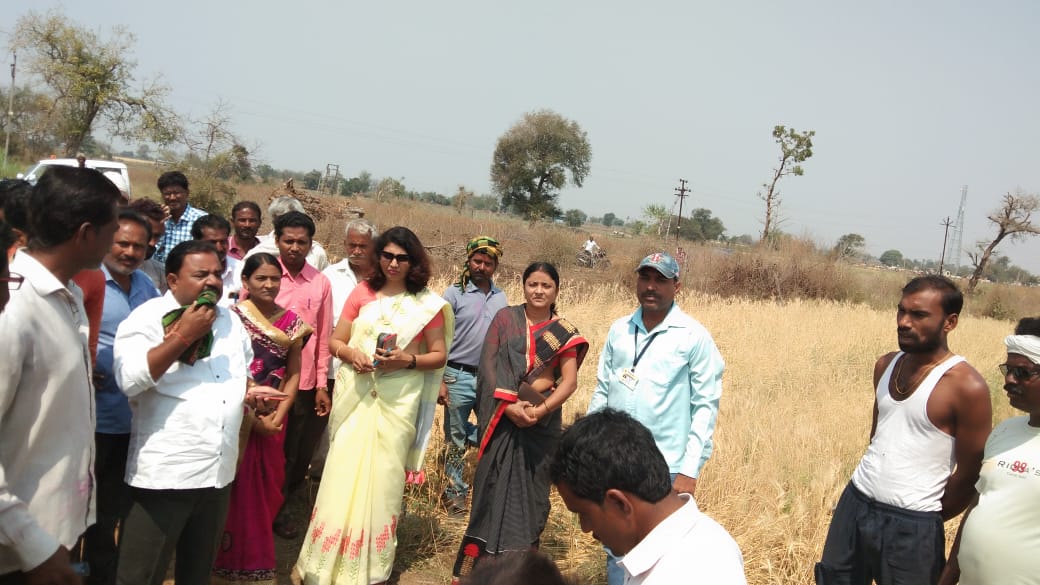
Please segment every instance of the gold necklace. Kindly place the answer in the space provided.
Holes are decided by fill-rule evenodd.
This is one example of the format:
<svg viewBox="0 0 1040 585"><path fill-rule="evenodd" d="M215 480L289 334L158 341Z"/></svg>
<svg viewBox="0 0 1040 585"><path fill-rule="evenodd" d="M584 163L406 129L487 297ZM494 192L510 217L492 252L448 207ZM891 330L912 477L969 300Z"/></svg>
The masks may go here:
<svg viewBox="0 0 1040 585"><path fill-rule="evenodd" d="M400 299L395 299L391 302L394 309L389 318L386 315L383 301L388 298L385 294L379 301L380 313L382 320L382 324L389 327L392 323L392 319L396 316L400 308Z"/></svg>
<svg viewBox="0 0 1040 585"><path fill-rule="evenodd" d="M948 350L943 356L929 365L923 372L911 377L907 389L903 390L900 386L899 379L906 356L904 355L896 366L895 375L893 379L893 384L896 391L900 396L906 396L915 389L934 368L945 360L950 353ZM915 383L915 378L919 379Z"/></svg>

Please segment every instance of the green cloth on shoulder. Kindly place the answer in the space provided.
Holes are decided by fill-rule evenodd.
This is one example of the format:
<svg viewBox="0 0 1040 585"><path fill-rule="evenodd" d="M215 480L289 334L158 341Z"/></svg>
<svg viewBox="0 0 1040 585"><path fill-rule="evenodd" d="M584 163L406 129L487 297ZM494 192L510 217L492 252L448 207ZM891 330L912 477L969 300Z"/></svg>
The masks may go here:
<svg viewBox="0 0 1040 585"><path fill-rule="evenodd" d="M214 336L211 330L204 336L194 342L178 356L179 361L191 366L198 360L208 357L211 353L214 341ZM165 314L161 320L166 333L170 332L176 322L182 317L184 312L193 305L186 305L173 310ZM194 304L215 306L218 298L217 292L207 289L200 293Z"/></svg>

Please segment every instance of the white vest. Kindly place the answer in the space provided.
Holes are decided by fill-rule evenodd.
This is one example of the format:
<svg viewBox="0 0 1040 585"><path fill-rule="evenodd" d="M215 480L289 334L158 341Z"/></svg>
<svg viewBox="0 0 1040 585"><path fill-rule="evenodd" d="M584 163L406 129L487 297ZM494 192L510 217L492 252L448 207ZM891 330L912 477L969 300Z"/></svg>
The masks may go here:
<svg viewBox="0 0 1040 585"><path fill-rule="evenodd" d="M949 369L965 360L960 356L952 355L932 369L914 392L906 400L896 401L890 396L889 387L892 372L904 355L901 351L887 367L876 388L878 415L877 426L869 447L852 476L852 484L864 494L877 501L910 511L941 511L941 500L948 480L954 468L954 438L936 427L929 419L927 413L928 400L936 384Z"/></svg>

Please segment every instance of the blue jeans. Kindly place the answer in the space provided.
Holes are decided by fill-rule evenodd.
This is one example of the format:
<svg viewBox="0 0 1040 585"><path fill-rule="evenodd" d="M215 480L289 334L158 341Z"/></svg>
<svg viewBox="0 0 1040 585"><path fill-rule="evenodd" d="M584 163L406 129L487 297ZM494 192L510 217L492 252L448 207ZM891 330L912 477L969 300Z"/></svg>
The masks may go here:
<svg viewBox="0 0 1040 585"><path fill-rule="evenodd" d="M447 451L445 459L445 473L448 483L443 494L447 497L467 496L470 487L463 479L465 467L465 455L468 444L477 445L477 426L469 421L470 413L474 411L476 396L476 378L474 374L453 368L447 367L444 372L443 379L448 389L449 406L445 408L444 428Z"/></svg>
<svg viewBox="0 0 1040 585"><path fill-rule="evenodd" d="M616 564L621 557L614 556L610 549L604 547L607 553L607 581L608 585L623 585L625 578L625 570ZM673 473L669 475L673 484L678 473Z"/></svg>

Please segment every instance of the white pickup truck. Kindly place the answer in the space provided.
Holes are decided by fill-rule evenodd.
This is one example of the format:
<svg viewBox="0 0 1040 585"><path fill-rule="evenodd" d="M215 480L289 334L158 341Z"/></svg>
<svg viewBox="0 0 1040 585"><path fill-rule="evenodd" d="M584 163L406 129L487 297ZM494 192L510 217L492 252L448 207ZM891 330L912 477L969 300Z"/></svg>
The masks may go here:
<svg viewBox="0 0 1040 585"><path fill-rule="evenodd" d="M104 160L86 159L85 166L100 171L108 178L123 192L129 197L133 196L126 163ZM17 174L17 178L26 180L33 185L49 166L65 166L78 167L80 163L74 158L53 158L51 159L42 159L32 166L25 172Z"/></svg>

